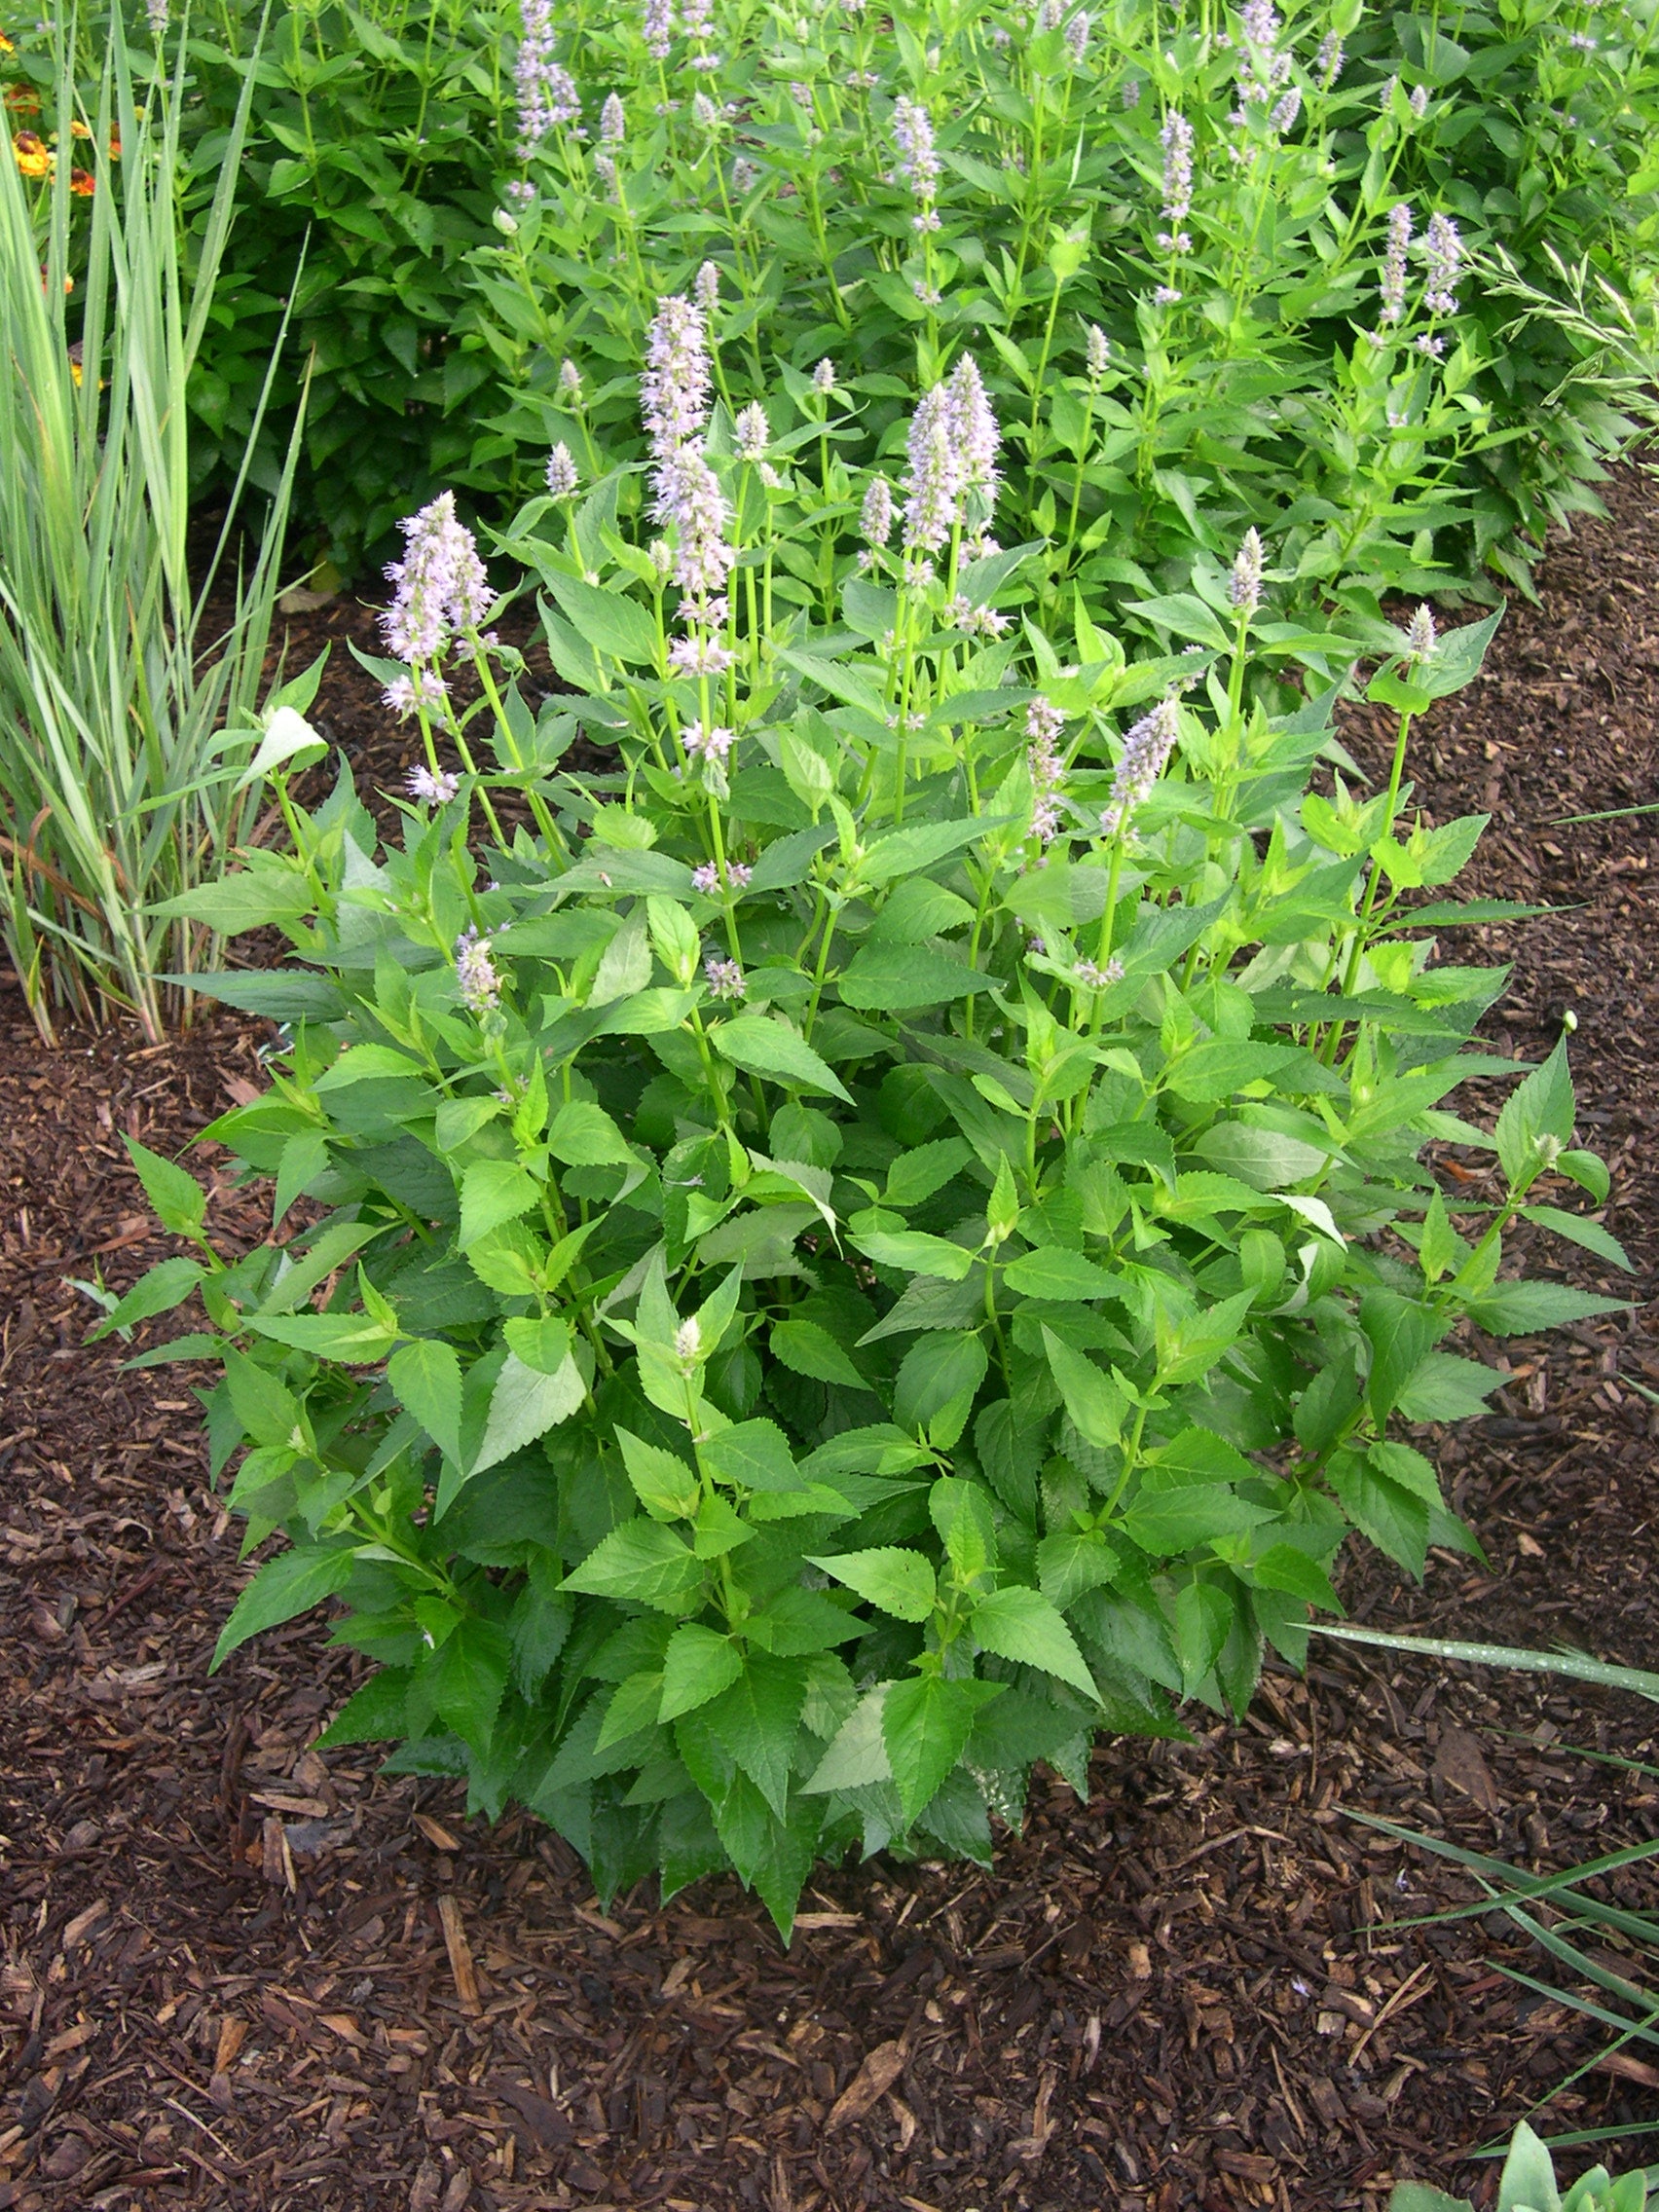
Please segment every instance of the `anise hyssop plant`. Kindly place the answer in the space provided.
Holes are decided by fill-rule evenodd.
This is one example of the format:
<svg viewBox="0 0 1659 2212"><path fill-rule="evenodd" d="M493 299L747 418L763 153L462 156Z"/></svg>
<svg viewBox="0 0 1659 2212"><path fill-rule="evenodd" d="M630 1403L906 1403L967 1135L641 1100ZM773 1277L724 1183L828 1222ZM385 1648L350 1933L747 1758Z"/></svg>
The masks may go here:
<svg viewBox="0 0 1659 2212"><path fill-rule="evenodd" d="M1418 901L1457 874L1484 823L1415 818L1404 774L1411 719L1474 674L1493 626L1316 632L1272 618L1270 552L1254 535L1165 603L1189 649L1132 664L1075 601L1063 634L1035 618L1045 547L996 544L1002 433L973 355L958 352L889 446L889 473L837 473L835 364L734 414L718 400L704 308L689 294L659 304L641 390L649 462L592 482L567 447L508 535L544 584L543 627L568 691L531 707L517 656L492 640L488 574L447 494L407 523L381 672L424 748L386 847L349 784L187 909L219 931L279 923L304 967L221 977L220 995L290 1023L269 1092L207 1132L274 1187L273 1240L227 1264L212 1250L195 1178L134 1146L152 1200L200 1255L164 1261L109 1316L119 1329L199 1295L211 1327L146 1354L217 1360L208 1423L251 1549L286 1534L235 1606L220 1652L321 1602L374 1669L323 1740L395 1739L394 1769L465 1774L474 1806L530 1805L587 1856L603 1896L658 1868L666 1891L733 1868L786 1928L815 1857L858 1846L986 1858L1043 1759L1082 1789L1098 1730L1176 1732L1181 1699L1242 1712L1269 1644L1296 1664L1350 1529L1420 1574L1429 1546L1473 1543L1442 1503L1433 1465L1389 1426L1478 1414L1495 1376L1445 1345L1459 1321L1527 1331L1609 1302L1499 1275L1505 1230L1525 1214L1617 1259L1605 1231L1539 1198L1548 1180L1605 1196L1605 1170L1572 1143L1573 1099L1561 1051L1516 1088L1491 1135L1443 1104L1466 1075L1509 1071L1465 1046L1502 973L1437 962L1432 932L1518 910ZM1401 730L1387 788L1359 797L1329 711L1361 649ZM1498 1183L1446 1198L1421 1158L1427 1140L1497 1154ZM561 764L578 726L615 746L614 772L575 776ZM479 705L459 713L446 674L459 656L480 677Z"/></svg>

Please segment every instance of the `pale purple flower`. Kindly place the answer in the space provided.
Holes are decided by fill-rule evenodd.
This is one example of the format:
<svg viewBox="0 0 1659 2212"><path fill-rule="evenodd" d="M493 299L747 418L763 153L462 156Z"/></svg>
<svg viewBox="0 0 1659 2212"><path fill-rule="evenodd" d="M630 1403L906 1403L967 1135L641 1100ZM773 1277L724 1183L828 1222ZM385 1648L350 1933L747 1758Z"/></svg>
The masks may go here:
<svg viewBox="0 0 1659 2212"><path fill-rule="evenodd" d="M433 771L424 764L418 764L409 770L405 786L410 796L420 802L434 805L444 805L454 799L460 788L460 777L452 771Z"/></svg>
<svg viewBox="0 0 1659 2212"><path fill-rule="evenodd" d="M682 740L686 756L692 759L706 759L721 765L727 760L734 741L734 732L729 728L719 725L705 726L699 719L686 724Z"/></svg>
<svg viewBox="0 0 1659 2212"><path fill-rule="evenodd" d="M1123 832L1136 807L1144 800L1164 770L1179 732L1179 712L1175 699L1169 696L1134 724L1124 736L1108 801L1100 822L1102 835L1113 838Z"/></svg>
<svg viewBox="0 0 1659 2212"><path fill-rule="evenodd" d="M697 90L692 98L692 116L697 127L705 131L714 131L720 124L720 111L716 102L703 91Z"/></svg>
<svg viewBox="0 0 1659 2212"><path fill-rule="evenodd" d="M817 363L812 373L812 381L815 390L827 396L837 388L837 374L834 363L827 357Z"/></svg>
<svg viewBox="0 0 1659 2212"><path fill-rule="evenodd" d="M690 678L712 677L725 674L733 664L733 654L715 639L702 635L675 639L669 646L667 657L669 668L675 675Z"/></svg>
<svg viewBox="0 0 1659 2212"><path fill-rule="evenodd" d="M1011 625L1012 618L986 606L975 606L961 593L950 602L948 612L954 626L972 635L994 639L1004 634Z"/></svg>
<svg viewBox="0 0 1659 2212"><path fill-rule="evenodd" d="M1089 324L1087 331L1086 353L1088 370L1091 379L1098 381L1108 373L1111 355L1110 340L1098 324Z"/></svg>
<svg viewBox="0 0 1659 2212"><path fill-rule="evenodd" d="M1159 243L1169 250L1177 250L1172 234L1178 231L1192 206L1194 132L1191 126L1179 112L1171 110L1159 133L1163 153L1162 183L1162 212L1169 230L1160 236Z"/></svg>
<svg viewBox="0 0 1659 2212"><path fill-rule="evenodd" d="M945 387L945 424L958 454L963 487L983 493L986 517L995 499L1001 433L977 368L971 354L962 354Z"/></svg>
<svg viewBox="0 0 1659 2212"><path fill-rule="evenodd" d="M1114 954L1103 967L1088 959L1078 961L1075 972L1080 981L1089 988L1095 990L1105 989L1123 980L1125 972L1123 960Z"/></svg>
<svg viewBox="0 0 1659 2212"><path fill-rule="evenodd" d="M903 542L906 553L932 554L942 550L961 522L962 458L951 417L947 387L938 384L925 392L914 413L907 440L908 460Z"/></svg>
<svg viewBox="0 0 1659 2212"><path fill-rule="evenodd" d="M713 314L719 305L720 273L718 265L713 260L705 260L700 266L695 276L693 289L697 307L705 316Z"/></svg>
<svg viewBox="0 0 1659 2212"><path fill-rule="evenodd" d="M1237 80L1240 99L1247 104L1268 106L1285 84L1291 68L1291 55L1279 50L1280 21L1271 0L1246 0L1240 12L1242 64Z"/></svg>
<svg viewBox="0 0 1659 2212"><path fill-rule="evenodd" d="M455 946L459 989L462 1004L475 1015L489 1014L498 1006L502 982L495 967L487 937L474 926L461 935Z"/></svg>
<svg viewBox="0 0 1659 2212"><path fill-rule="evenodd" d="M892 126L894 138L900 153L898 173L918 200L929 203L934 198L940 174L940 162L935 146L931 118L925 106L906 97L900 97L895 104Z"/></svg>
<svg viewBox="0 0 1659 2212"><path fill-rule="evenodd" d="M1342 74L1346 57L1344 42L1334 30L1326 34L1315 58L1314 73L1319 90L1326 92L1332 90Z"/></svg>
<svg viewBox="0 0 1659 2212"><path fill-rule="evenodd" d="M891 535L894 518L894 503L892 491L885 477L878 475L871 479L866 489L861 508L860 531L867 545L874 547L885 547Z"/></svg>
<svg viewBox="0 0 1659 2212"><path fill-rule="evenodd" d="M759 180L761 172L757 166L739 156L732 162L732 187L735 194L741 198L747 195Z"/></svg>
<svg viewBox="0 0 1659 2212"><path fill-rule="evenodd" d="M1567 43L1571 50L1586 53L1595 53L1598 49L1598 43L1594 38L1583 32L1574 32L1569 35Z"/></svg>
<svg viewBox="0 0 1659 2212"><path fill-rule="evenodd" d="M1028 743L1027 765L1034 792L1031 831L1046 850L1059 832L1062 817L1056 793L1064 776L1064 763L1056 748L1064 723L1064 716L1045 695L1037 694L1028 705L1025 727Z"/></svg>
<svg viewBox="0 0 1659 2212"><path fill-rule="evenodd" d="M1301 89L1293 85L1283 93L1271 112L1270 119L1271 128L1282 135L1293 128L1300 114L1302 95Z"/></svg>
<svg viewBox="0 0 1659 2212"><path fill-rule="evenodd" d="M626 111L620 96L613 92L607 96L602 108L599 134L601 144L611 147L621 144L626 136Z"/></svg>
<svg viewBox="0 0 1659 2212"><path fill-rule="evenodd" d="M1417 350L1427 357L1438 359L1444 355L1446 342L1443 336L1421 333L1414 342Z"/></svg>
<svg viewBox="0 0 1659 2212"><path fill-rule="evenodd" d="M619 197L617 165L612 155L601 148L594 152L593 161L595 173L608 200L614 203Z"/></svg>
<svg viewBox="0 0 1659 2212"><path fill-rule="evenodd" d="M1082 63L1087 56L1090 36L1090 18L1088 13L1079 11L1072 16L1064 27L1063 35L1065 43L1075 62Z"/></svg>
<svg viewBox="0 0 1659 2212"><path fill-rule="evenodd" d="M1261 604L1265 555L1259 533L1252 527L1247 531L1232 567L1228 589L1230 604L1246 620L1253 617Z"/></svg>
<svg viewBox="0 0 1659 2212"><path fill-rule="evenodd" d="M1387 224L1387 245L1380 286L1382 303L1380 320L1384 324L1396 324L1404 314L1407 278L1407 253L1413 231L1413 214L1408 203L1400 202L1390 211Z"/></svg>
<svg viewBox="0 0 1659 2212"><path fill-rule="evenodd" d="M1419 84L1412 90L1408 97L1408 103L1415 117L1420 120L1426 115L1429 101L1429 91L1427 85Z"/></svg>
<svg viewBox="0 0 1659 2212"><path fill-rule="evenodd" d="M158 41L164 36L168 26L169 15L168 0L146 0L146 12L152 38Z"/></svg>
<svg viewBox="0 0 1659 2212"><path fill-rule="evenodd" d="M705 960L704 973L712 997L722 1000L737 1000L746 997L746 980L738 963L731 959L710 957Z"/></svg>
<svg viewBox="0 0 1659 2212"><path fill-rule="evenodd" d="M710 375L703 314L697 306L682 295L659 300L658 311L648 329L645 368L641 379L643 416L658 461L702 432L710 405Z"/></svg>
<svg viewBox="0 0 1659 2212"><path fill-rule="evenodd" d="M555 37L553 0L521 0L522 34L515 63L515 83L518 105L519 156L527 161L552 130L574 122L580 114L580 97L570 72L554 58Z"/></svg>
<svg viewBox="0 0 1659 2212"><path fill-rule="evenodd" d="M548 492L556 498L568 498L577 490L579 479L577 465L567 444L560 442L550 452L546 465L545 479Z"/></svg>
<svg viewBox="0 0 1659 2212"><path fill-rule="evenodd" d="M726 879L729 888L739 891L749 888L753 871L750 865L739 862L727 863Z"/></svg>
<svg viewBox="0 0 1659 2212"><path fill-rule="evenodd" d="M407 543L403 561L389 565L385 572L397 588L391 605L381 617L386 642L394 657L409 664L440 658L448 648L452 630L475 629L492 602L488 580L471 533L458 520L454 493L446 492L399 526Z"/></svg>
<svg viewBox="0 0 1659 2212"><path fill-rule="evenodd" d="M1432 316L1456 313L1457 303L1454 290L1462 258L1462 246L1456 225L1451 218L1438 211L1430 217L1424 236L1425 276L1424 305Z"/></svg>
<svg viewBox="0 0 1659 2212"><path fill-rule="evenodd" d="M1413 616L1407 635L1409 654L1416 660L1425 660L1435 652L1437 642L1435 622L1430 608L1425 603L1419 605Z"/></svg>
<svg viewBox="0 0 1659 2212"><path fill-rule="evenodd" d="M1152 296L1155 306L1169 306L1180 303L1182 296L1180 290L1168 284L1161 284L1156 287Z"/></svg>
<svg viewBox="0 0 1659 2212"><path fill-rule="evenodd" d="M713 0L681 0L681 25L685 35L694 41L706 41L712 31Z"/></svg>
<svg viewBox="0 0 1659 2212"><path fill-rule="evenodd" d="M424 709L440 707L449 697L448 684L431 669L416 668L391 680L383 693L383 703L404 719Z"/></svg>
<svg viewBox="0 0 1659 2212"><path fill-rule="evenodd" d="M572 360L566 356L561 363L558 380L560 390L579 404L581 395L581 381L580 374Z"/></svg>
<svg viewBox="0 0 1659 2212"><path fill-rule="evenodd" d="M757 402L751 402L739 412L734 424L734 433L738 454L743 461L753 463L761 460L770 441L769 424L763 407Z"/></svg>
<svg viewBox="0 0 1659 2212"><path fill-rule="evenodd" d="M665 456L653 471L654 518L673 527L675 534L675 581L690 603L693 618L705 621L716 619L710 602L722 591L737 555L725 538L730 511L718 478L700 448L685 444Z"/></svg>
<svg viewBox="0 0 1659 2212"><path fill-rule="evenodd" d="M1124 110L1130 111L1138 107L1142 95L1143 86L1142 80L1136 77L1131 77L1124 80L1121 93L1121 103Z"/></svg>
<svg viewBox="0 0 1659 2212"><path fill-rule="evenodd" d="M665 59L670 51L674 28L673 0L645 0L642 20L642 30L647 54L657 60Z"/></svg>
<svg viewBox="0 0 1659 2212"><path fill-rule="evenodd" d="M712 860L699 865L692 872L692 887L698 893L706 896L715 894L719 890L719 878L718 866Z"/></svg>

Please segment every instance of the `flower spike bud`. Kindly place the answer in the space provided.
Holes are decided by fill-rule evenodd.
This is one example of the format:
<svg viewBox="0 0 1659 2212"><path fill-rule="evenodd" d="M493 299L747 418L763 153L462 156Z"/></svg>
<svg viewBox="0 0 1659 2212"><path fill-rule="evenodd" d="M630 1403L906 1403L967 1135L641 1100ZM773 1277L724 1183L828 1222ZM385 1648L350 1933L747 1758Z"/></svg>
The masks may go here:
<svg viewBox="0 0 1659 2212"><path fill-rule="evenodd" d="M568 498L576 491L579 480L577 467L568 446L561 441L552 449L546 464L545 479L548 492L556 498Z"/></svg>
<svg viewBox="0 0 1659 2212"><path fill-rule="evenodd" d="M1261 605L1265 553L1258 531L1253 527L1247 531L1233 565L1229 584L1229 601L1246 622L1252 618Z"/></svg>
<svg viewBox="0 0 1659 2212"><path fill-rule="evenodd" d="M1407 634L1408 651L1413 660L1421 661L1430 657L1436 649L1437 642L1436 626L1430 608L1424 603L1419 606L1413 616Z"/></svg>
<svg viewBox="0 0 1659 2212"><path fill-rule="evenodd" d="M877 475L870 482L866 492L861 510L860 533L870 547L885 547L891 535L895 512L892 491L885 477Z"/></svg>

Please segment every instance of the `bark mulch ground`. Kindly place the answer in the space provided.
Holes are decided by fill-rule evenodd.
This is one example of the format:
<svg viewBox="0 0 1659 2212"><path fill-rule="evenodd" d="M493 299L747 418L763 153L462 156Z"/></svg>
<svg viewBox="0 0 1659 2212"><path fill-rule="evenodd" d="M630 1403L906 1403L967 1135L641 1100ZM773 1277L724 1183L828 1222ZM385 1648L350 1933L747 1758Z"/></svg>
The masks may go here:
<svg viewBox="0 0 1659 2212"><path fill-rule="evenodd" d="M1651 1754L1653 1712L1632 1700L1319 1643L1306 1680L1272 1673L1243 1727L1196 1720L1191 1744L1104 1746L1087 1808L1059 1785L1038 1789L1025 1834L1002 1839L996 1869L876 1862L824 1872L788 1954L735 1885L707 1882L663 1911L642 1891L602 1913L573 1856L532 1822L468 1823L451 1785L378 1777L373 1754L307 1749L357 1665L309 1621L260 1641L209 1680L206 1659L237 1584L236 1533L208 1487L187 1369L122 1374L119 1346L82 1347L91 1308L67 1277L126 1283L160 1255L118 1135L174 1148L257 1080L258 1026L213 1018L179 1045L145 1051L117 1034L40 1051L12 993L0 998L0 2210L430 2212L663 2206L670 2212L1059 2212L1109 2204L1129 2212L1379 2212L1396 2176L1428 2176L1490 2202L1494 2169L1467 2158L1600 2048L1571 2014L1498 1971L1540 1965L1500 1920L1400 1925L1472 1894L1453 1870L1362 1824L1366 1812L1544 1867L1659 1833L1659 1783L1581 1757L1581 1748ZM1584 1123L1615 1169L1608 1222L1634 1251L1640 1296L1659 1256L1653 820L1561 828L1559 817L1659 796L1659 500L1634 472L1611 486L1612 523L1586 525L1545 564L1542 609L1516 606L1481 686L1428 718L1418 754L1420 796L1437 817L1491 808L1476 887L1559 905L1550 918L1442 956L1519 960L1489 1033L1523 1057L1541 1056L1572 1010ZM1490 1419L1430 1440L1491 1564L1439 1555L1420 1593L1373 1557L1346 1571L1351 1612L1378 1625L1532 1643L1560 1641L1633 1663L1659 1665L1659 1595L1652 1561L1659 1339L1641 1308L1540 1342L1478 1346L1507 1375ZM1546 2108L1545 2128L1637 2127L1659 2117L1659 2073L1590 2073ZM342 652L318 711L382 784L407 755ZM228 1236L258 1234L258 1201L222 1188L210 1216ZM1553 1251L1543 1269L1604 1285L1598 1264ZM1384 739L1359 712L1345 734L1375 765ZM312 627L370 634L344 604Z"/></svg>

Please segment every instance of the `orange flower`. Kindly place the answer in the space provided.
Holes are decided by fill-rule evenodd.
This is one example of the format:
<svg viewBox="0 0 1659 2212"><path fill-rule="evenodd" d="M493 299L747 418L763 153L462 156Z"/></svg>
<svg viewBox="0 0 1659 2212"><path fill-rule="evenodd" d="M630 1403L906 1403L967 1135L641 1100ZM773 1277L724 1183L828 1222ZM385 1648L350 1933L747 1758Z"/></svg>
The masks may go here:
<svg viewBox="0 0 1659 2212"><path fill-rule="evenodd" d="M95 178L92 173L81 168L75 168L71 170L70 189L73 194L83 197L92 197L95 191Z"/></svg>
<svg viewBox="0 0 1659 2212"><path fill-rule="evenodd" d="M81 139L90 140L92 134L89 126L79 119L72 119L70 126L72 135Z"/></svg>
<svg viewBox="0 0 1659 2212"><path fill-rule="evenodd" d="M109 149L109 155L112 160L117 160L121 158L122 149L121 138L117 135L111 138Z"/></svg>
<svg viewBox="0 0 1659 2212"><path fill-rule="evenodd" d="M14 151L18 166L23 175L32 178L42 178L51 174L55 158L51 151L37 135L31 132L18 133L14 140Z"/></svg>
<svg viewBox="0 0 1659 2212"><path fill-rule="evenodd" d="M38 114L41 106L40 95L30 87L19 85L12 85L5 88L4 100L7 107L18 114Z"/></svg>

